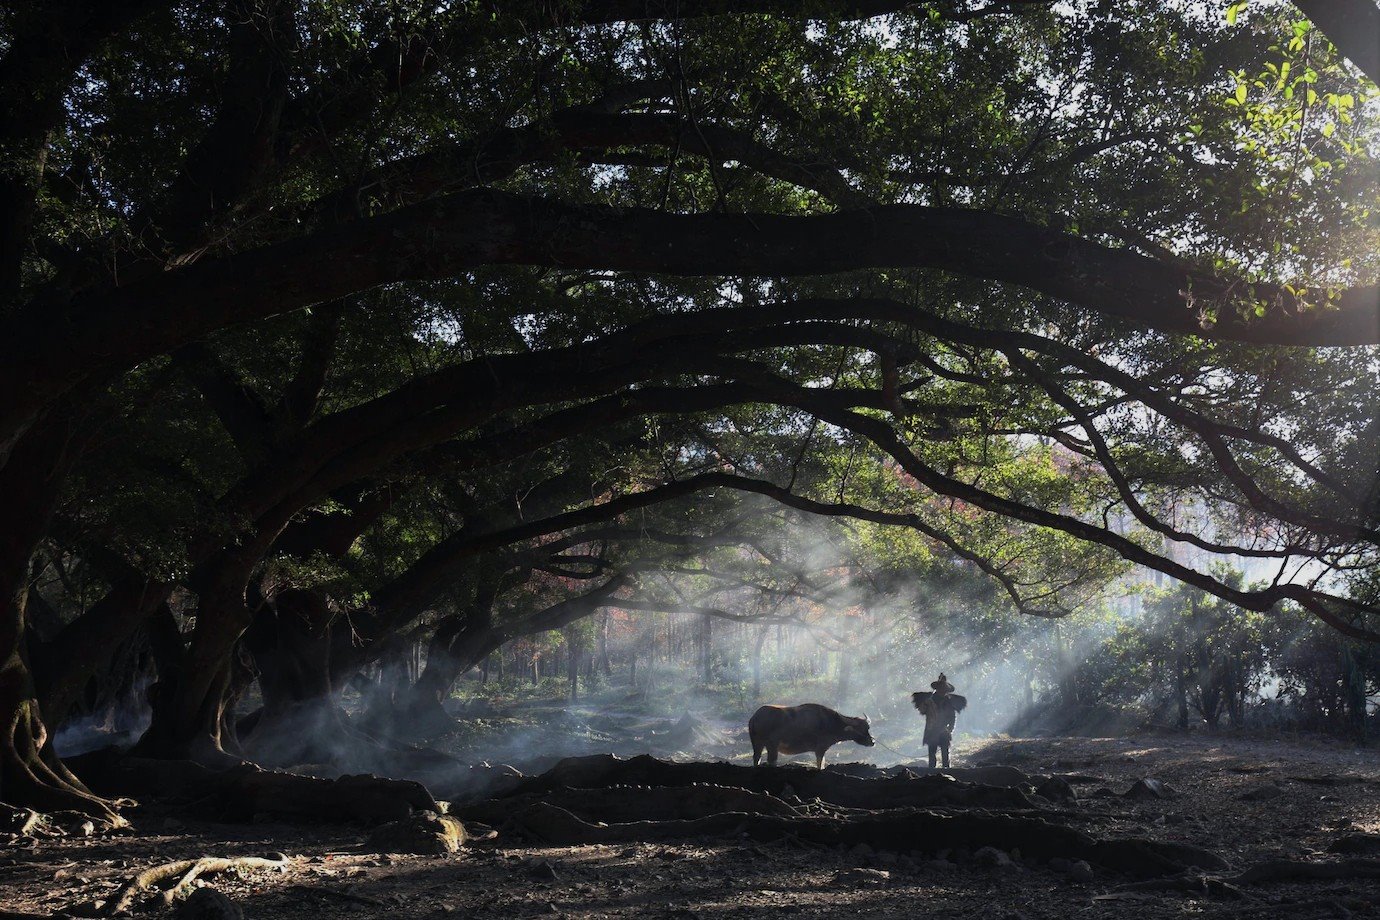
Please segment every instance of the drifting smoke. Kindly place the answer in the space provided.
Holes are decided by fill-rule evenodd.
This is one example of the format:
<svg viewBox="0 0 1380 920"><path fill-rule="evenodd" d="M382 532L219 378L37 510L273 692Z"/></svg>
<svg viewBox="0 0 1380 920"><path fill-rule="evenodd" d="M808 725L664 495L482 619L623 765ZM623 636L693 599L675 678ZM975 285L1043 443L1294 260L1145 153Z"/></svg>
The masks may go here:
<svg viewBox="0 0 1380 920"><path fill-rule="evenodd" d="M464 674L447 703L445 725L380 724L360 717L370 705L368 681L357 681L326 703L275 715L273 733L251 724L240 732L247 755L265 764L326 776L362 771L426 781L441 798L477 795L570 756L612 754L751 762L746 721L761 704L821 703L850 716L868 715L877 747L837 744L828 762L909 763L925 759L923 721L909 700L943 672L969 702L954 733L957 744L1003 733L1115 734L1140 728L1155 688L1133 688L1110 702L1096 696L1073 705L1090 664L1104 657L1119 629L1162 630L1145 611L1136 571L1085 590L1080 613L1058 621L1016 612L987 576L968 563L927 556L922 543L892 547L864 524L805 516L747 499L742 513L759 528L745 544L707 543L690 549L639 579L636 596L657 601L652 610L611 607L561 632L523 638L494 654L506 665ZM144 678L113 704L62 727L54 742L64 757L137 738L149 724ZM1279 691L1308 664L1290 665L1290 658L1337 656L1331 646L1301 629L1299 639L1283 643L1280 661L1262 668L1249 688L1257 713L1266 711L1261 693ZM584 629L579 700L568 700L569 646L576 627ZM239 704L242 717L260 705L253 690ZM596 645L592 626L606 616L606 630Z"/></svg>
<svg viewBox="0 0 1380 920"><path fill-rule="evenodd" d="M108 747L126 748L133 745L148 728L152 720L152 712L147 699L147 690L153 679L151 674L140 673L126 690L92 713L81 715L68 721L54 734L53 747L59 757L69 757Z"/></svg>

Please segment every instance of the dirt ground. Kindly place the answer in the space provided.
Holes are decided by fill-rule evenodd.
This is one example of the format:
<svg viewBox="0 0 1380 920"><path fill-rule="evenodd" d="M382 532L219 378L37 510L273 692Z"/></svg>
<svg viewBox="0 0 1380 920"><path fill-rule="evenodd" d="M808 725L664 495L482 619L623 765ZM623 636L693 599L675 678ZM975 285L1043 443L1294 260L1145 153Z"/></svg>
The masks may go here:
<svg viewBox="0 0 1380 920"><path fill-rule="evenodd" d="M501 835L445 857L382 856L362 851L363 829L343 826L233 825L191 821L149 804L128 811L133 831L115 837L41 839L0 851L0 905L12 911L61 912L109 896L133 874L156 863L199 856L287 855L288 869L206 877L252 918L340 917L616 917L785 916L1040 918L1293 916L1297 917L1380 916L1380 879L1254 886L1245 900L1158 893L1111 893L1128 879L1100 873L1084 884L1047 867L1017 865L1000 869L912 860L901 855L707 839L685 843L547 848ZM1078 827L1100 836L1138 836L1193 843L1221 853L1237 871L1265 858L1317 856L1345 832L1380 832L1380 755L1328 741L1156 736L1110 739L989 739L965 742L956 752L955 766L1004 762L1030 772L1079 773ZM1115 795L1146 776L1161 779L1178 794L1169 799L1138 803ZM1263 801L1242 801L1238 796L1277 783L1281 791ZM852 747L835 749L835 762L849 761Z"/></svg>

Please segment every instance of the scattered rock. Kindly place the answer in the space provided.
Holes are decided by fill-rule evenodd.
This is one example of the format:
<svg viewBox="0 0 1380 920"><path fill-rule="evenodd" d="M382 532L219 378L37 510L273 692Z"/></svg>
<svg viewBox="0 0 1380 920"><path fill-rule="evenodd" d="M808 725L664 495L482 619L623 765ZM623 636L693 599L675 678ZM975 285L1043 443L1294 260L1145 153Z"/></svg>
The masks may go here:
<svg viewBox="0 0 1380 920"><path fill-rule="evenodd" d="M1286 791L1276 783L1268 783L1250 790L1236 797L1242 801L1264 801L1280 797Z"/></svg>
<svg viewBox="0 0 1380 920"><path fill-rule="evenodd" d="M403 819L379 826L368 837L366 845L372 852L422 855L443 855L456 852L466 839L465 829L459 819L449 816L423 811Z"/></svg>
<svg viewBox="0 0 1380 920"><path fill-rule="evenodd" d="M1067 871L1067 875L1072 881L1080 883L1088 883L1093 881L1094 877L1094 873L1089 863L1083 860L1078 860L1070 865Z"/></svg>
<svg viewBox="0 0 1380 920"><path fill-rule="evenodd" d="M244 915L241 909L224 894L216 889L208 887L196 888L185 900L178 903L173 913L174 920L243 920Z"/></svg>
<svg viewBox="0 0 1380 920"><path fill-rule="evenodd" d="M1066 780L1060 777L1055 776L1047 779L1035 789L1035 793L1051 801L1070 803L1077 801L1077 796L1071 784Z"/></svg>
<svg viewBox="0 0 1380 920"><path fill-rule="evenodd" d="M1156 779L1147 777L1139 780L1124 793L1122 797L1137 801L1148 801L1172 798L1175 794L1172 789L1162 782Z"/></svg>
<svg viewBox="0 0 1380 920"><path fill-rule="evenodd" d="M542 881L556 881L559 877L557 871L553 865L548 860L544 860L532 866L529 870L529 875L534 879Z"/></svg>
<svg viewBox="0 0 1380 920"><path fill-rule="evenodd" d="M1001 870L1010 870L1016 869L1010 857L1006 852L991 846L986 846L977 850L973 855L973 859L976 864L982 867Z"/></svg>
<svg viewBox="0 0 1380 920"><path fill-rule="evenodd" d="M830 883L838 887L874 887L884 885L890 880L891 873L884 870L857 867L838 871Z"/></svg>

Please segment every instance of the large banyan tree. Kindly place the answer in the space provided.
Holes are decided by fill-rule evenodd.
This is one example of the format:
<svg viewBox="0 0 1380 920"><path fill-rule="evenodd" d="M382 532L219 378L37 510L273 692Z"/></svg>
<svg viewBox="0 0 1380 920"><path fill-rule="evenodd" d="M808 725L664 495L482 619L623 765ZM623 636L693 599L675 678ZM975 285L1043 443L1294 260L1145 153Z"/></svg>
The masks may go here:
<svg viewBox="0 0 1380 920"><path fill-rule="evenodd" d="M1254 611L1295 604L1351 636L1374 639L1380 602L1375 346L1380 340L1376 59L1373 3L1233 4L1225 13L1188 3L623 0L377 4L296 0L192 3L25 0L0 13L0 394L0 799L118 818L63 767L47 739L138 634L157 660L145 754L214 762L312 758L263 739L302 738L301 719L342 727L333 696L354 674L423 634L431 653L417 686L381 690L378 705L432 711L460 672L512 637L563 626L602 608L735 612L647 590L642 574L752 563L795 585L762 534L762 504L911 530L941 554L991 578L1019 610L1052 617L1068 611L1061 592L1118 560L1149 567ZM1246 586L1186 561L1204 555L1269 561L1277 577ZM264 703L244 745L229 711L256 672Z"/></svg>

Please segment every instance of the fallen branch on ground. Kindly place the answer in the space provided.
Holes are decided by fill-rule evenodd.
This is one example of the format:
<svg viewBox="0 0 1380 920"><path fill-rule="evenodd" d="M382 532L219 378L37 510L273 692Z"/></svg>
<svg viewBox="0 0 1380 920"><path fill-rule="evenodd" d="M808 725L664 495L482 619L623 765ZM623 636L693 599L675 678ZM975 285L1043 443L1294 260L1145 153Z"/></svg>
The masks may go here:
<svg viewBox="0 0 1380 920"><path fill-rule="evenodd" d="M140 894L149 888L169 879L178 878L173 886L162 891L161 896L165 906L173 904L190 890L196 879L204 875L233 871L261 869L283 869L289 864L287 859L268 859L257 857L237 857L231 858L203 857L198 859L183 860L152 867L143 871L130 880L107 905L102 913L106 916L116 916L129 911Z"/></svg>

